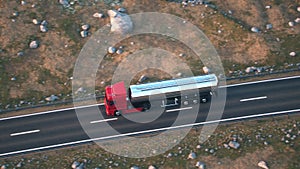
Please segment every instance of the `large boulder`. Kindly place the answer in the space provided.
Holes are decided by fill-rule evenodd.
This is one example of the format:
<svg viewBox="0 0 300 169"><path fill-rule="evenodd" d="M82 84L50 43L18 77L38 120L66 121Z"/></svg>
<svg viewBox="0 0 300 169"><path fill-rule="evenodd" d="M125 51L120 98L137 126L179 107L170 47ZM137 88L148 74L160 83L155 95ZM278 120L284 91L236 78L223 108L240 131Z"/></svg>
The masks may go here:
<svg viewBox="0 0 300 169"><path fill-rule="evenodd" d="M123 35L131 32L133 28L133 24L129 15L126 14L115 10L108 10L108 12L107 12L110 18L111 28L111 32L120 33L118 34L123 34Z"/></svg>

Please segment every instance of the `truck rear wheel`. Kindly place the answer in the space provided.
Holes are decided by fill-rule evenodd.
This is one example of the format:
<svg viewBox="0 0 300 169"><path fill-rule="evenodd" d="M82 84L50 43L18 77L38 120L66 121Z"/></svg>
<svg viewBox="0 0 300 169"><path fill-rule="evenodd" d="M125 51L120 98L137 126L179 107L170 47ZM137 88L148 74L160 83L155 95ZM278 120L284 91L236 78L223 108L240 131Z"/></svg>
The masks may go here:
<svg viewBox="0 0 300 169"><path fill-rule="evenodd" d="M117 110L114 112L114 116L121 116L121 111Z"/></svg>

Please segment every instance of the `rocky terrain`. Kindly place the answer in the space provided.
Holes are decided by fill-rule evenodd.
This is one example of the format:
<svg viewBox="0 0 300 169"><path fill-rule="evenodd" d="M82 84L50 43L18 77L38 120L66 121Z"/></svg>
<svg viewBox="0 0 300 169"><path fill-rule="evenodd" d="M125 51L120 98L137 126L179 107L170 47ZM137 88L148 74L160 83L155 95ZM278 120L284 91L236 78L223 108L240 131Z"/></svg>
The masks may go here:
<svg viewBox="0 0 300 169"><path fill-rule="evenodd" d="M104 0L73 0L45 1L21 0L7 1L3 0L0 7L0 81L0 105L1 109L15 108L26 105L36 104L71 98L71 89L73 69L76 60L83 45L100 28L111 23L107 11L113 9L118 10L126 14L132 14L140 12L162 12L178 16L200 28L214 45L222 60L227 76L236 76L296 68L300 66L299 51L299 40L300 23L299 1L290 0L284 1L277 0L271 1L252 1L242 0L238 2L234 1L205 1L201 0L185 1L169 1L161 0L157 1L137 0L116 1ZM150 46L158 46L164 49L171 51L181 57L185 57L196 75L203 73L202 66L191 59L194 54L187 48L172 42L163 41L157 37L131 37L121 42L119 46L108 49L111 60L103 65L97 76L97 90L100 94L104 86L110 83L111 77L111 72L123 58L134 51L144 49ZM159 79L166 77L158 74L154 75ZM181 71L177 75L182 76Z"/></svg>

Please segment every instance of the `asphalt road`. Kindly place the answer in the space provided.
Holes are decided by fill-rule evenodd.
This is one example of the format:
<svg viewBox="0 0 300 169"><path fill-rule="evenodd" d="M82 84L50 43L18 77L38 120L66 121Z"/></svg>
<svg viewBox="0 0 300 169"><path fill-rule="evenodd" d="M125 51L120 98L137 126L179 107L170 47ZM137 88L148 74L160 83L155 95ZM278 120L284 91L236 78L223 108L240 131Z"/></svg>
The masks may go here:
<svg viewBox="0 0 300 169"><path fill-rule="evenodd" d="M94 106L76 109L77 113L73 109L35 114L35 115L6 118L0 119L0 157L22 153L82 143L89 142L94 138L101 139L106 139L118 137L121 135L129 135L151 131L157 131L180 127L187 124L190 126L197 124L203 124L203 122L219 122L266 116L271 115L277 115L295 112L300 112L300 77L295 77L291 78L279 79L258 82L233 85L226 87L227 92L226 101L224 112L215 112L210 103L191 105L180 107L169 107L158 116L155 112L163 111L159 108L154 108L147 112L134 113L120 117L105 117L103 105ZM144 117L150 119L157 116L156 119L148 123L144 122L140 123L133 122ZM99 114L98 108L101 110L102 114ZM218 100L213 100L214 103L218 103ZM219 90L225 90L222 86ZM88 129L88 134L84 131Z"/></svg>

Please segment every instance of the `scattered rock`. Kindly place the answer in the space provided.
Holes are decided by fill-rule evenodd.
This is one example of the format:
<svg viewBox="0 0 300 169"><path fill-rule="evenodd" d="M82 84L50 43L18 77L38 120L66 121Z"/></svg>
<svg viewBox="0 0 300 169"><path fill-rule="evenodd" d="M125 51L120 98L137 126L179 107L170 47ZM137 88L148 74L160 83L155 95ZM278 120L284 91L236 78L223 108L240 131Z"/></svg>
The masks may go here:
<svg viewBox="0 0 300 169"><path fill-rule="evenodd" d="M48 24L49 23L45 20L44 19L41 23L41 25L47 26Z"/></svg>
<svg viewBox="0 0 300 169"><path fill-rule="evenodd" d="M262 161L258 162L258 167L265 169L269 169L265 161Z"/></svg>
<svg viewBox="0 0 300 169"><path fill-rule="evenodd" d="M267 9L271 9L271 7L272 6L268 5L264 7Z"/></svg>
<svg viewBox="0 0 300 169"><path fill-rule="evenodd" d="M208 67L204 66L203 69L203 70L205 74L209 74L211 71Z"/></svg>
<svg viewBox="0 0 300 169"><path fill-rule="evenodd" d="M14 13L13 11L13 16L17 16L15 17L19 16L19 12L15 11Z"/></svg>
<svg viewBox="0 0 300 169"><path fill-rule="evenodd" d="M121 7L122 8L118 8L118 11L122 13L126 13L126 9Z"/></svg>
<svg viewBox="0 0 300 169"><path fill-rule="evenodd" d="M247 67L245 70L246 73L251 73L255 71L256 71L256 67L252 66L253 67Z"/></svg>
<svg viewBox="0 0 300 169"><path fill-rule="evenodd" d="M119 49L115 52L118 54L122 54L123 52L123 50L121 49Z"/></svg>
<svg viewBox="0 0 300 169"><path fill-rule="evenodd" d="M251 31L255 33L259 33L260 31L257 27L253 27L252 26Z"/></svg>
<svg viewBox="0 0 300 169"><path fill-rule="evenodd" d="M289 24L288 25L291 27L295 26L295 23L292 21L291 21L287 23Z"/></svg>
<svg viewBox="0 0 300 169"><path fill-rule="evenodd" d="M37 19L33 19L32 22L36 25L40 24L40 23Z"/></svg>
<svg viewBox="0 0 300 169"><path fill-rule="evenodd" d="M296 52L290 52L289 55L293 57L295 57L297 55Z"/></svg>
<svg viewBox="0 0 300 169"><path fill-rule="evenodd" d="M21 1L21 5L26 5L27 3L25 1Z"/></svg>
<svg viewBox="0 0 300 169"><path fill-rule="evenodd" d="M22 167L23 163L22 165L22 162L19 162L16 167L18 167L18 168Z"/></svg>
<svg viewBox="0 0 300 169"><path fill-rule="evenodd" d="M74 161L71 166L73 168L71 169L76 169L76 167L77 167L81 164L79 162L75 161Z"/></svg>
<svg viewBox="0 0 300 169"><path fill-rule="evenodd" d="M156 167L152 165L151 165L147 168L150 169L156 169Z"/></svg>
<svg viewBox="0 0 300 169"><path fill-rule="evenodd" d="M69 7L70 6L69 1L70 0L59 0L59 3L65 7Z"/></svg>
<svg viewBox="0 0 300 169"><path fill-rule="evenodd" d="M120 12L115 10L110 10L109 9L108 14L110 18L111 28L111 32L113 32L121 34L126 34L132 31L133 27L133 24L129 15Z"/></svg>
<svg viewBox="0 0 300 169"><path fill-rule="evenodd" d="M51 96L45 98L46 101L52 102L59 99L60 98L55 95L51 95Z"/></svg>
<svg viewBox="0 0 300 169"><path fill-rule="evenodd" d="M180 52L179 57L184 57L186 55L182 53L181 54Z"/></svg>
<svg viewBox="0 0 300 169"><path fill-rule="evenodd" d="M40 31L44 33L48 31L48 28L44 25L41 24L40 27Z"/></svg>
<svg viewBox="0 0 300 169"><path fill-rule="evenodd" d="M198 167L200 169L205 169L206 167L205 163L199 161L196 163L196 167Z"/></svg>
<svg viewBox="0 0 300 169"><path fill-rule="evenodd" d="M75 94L84 93L87 91L82 87L81 87L77 89L75 93Z"/></svg>
<svg viewBox="0 0 300 169"><path fill-rule="evenodd" d="M90 27L90 25L89 24L85 24L81 26L82 30L87 31Z"/></svg>
<svg viewBox="0 0 300 169"><path fill-rule="evenodd" d="M267 30L269 30L273 28L273 25L271 24L267 24L266 27Z"/></svg>
<svg viewBox="0 0 300 169"><path fill-rule="evenodd" d="M24 52L22 51L21 51L17 53L18 58L19 57L24 56Z"/></svg>
<svg viewBox="0 0 300 169"><path fill-rule="evenodd" d="M139 169L139 167L137 166L133 166L129 169Z"/></svg>
<svg viewBox="0 0 300 169"><path fill-rule="evenodd" d="M188 155L188 159L195 159L196 158L196 154L193 152L192 152Z"/></svg>
<svg viewBox="0 0 300 169"><path fill-rule="evenodd" d="M139 78L138 82L141 83L145 82L144 81L148 79L149 78L145 75L143 75Z"/></svg>
<svg viewBox="0 0 300 169"><path fill-rule="evenodd" d="M29 45L29 46L31 49L35 49L39 47L39 42L35 40L33 41L31 41Z"/></svg>
<svg viewBox="0 0 300 169"><path fill-rule="evenodd" d="M232 148L237 149L241 146L240 145L238 142L234 141L230 141L228 145Z"/></svg>
<svg viewBox="0 0 300 169"><path fill-rule="evenodd" d="M95 13L94 12L93 17L97 18L101 18L105 16L101 13Z"/></svg>
<svg viewBox="0 0 300 169"><path fill-rule="evenodd" d="M116 50L116 48L111 46L111 47L108 48L108 53L112 54L116 53L117 48Z"/></svg>
<svg viewBox="0 0 300 169"><path fill-rule="evenodd" d="M88 31L83 30L80 32L80 36L83 38L87 37L88 35Z"/></svg>

